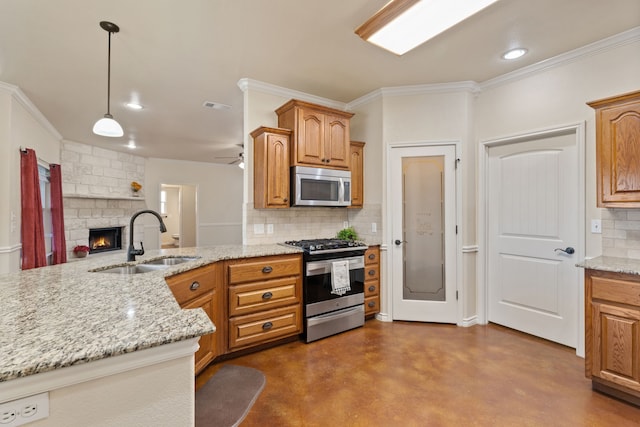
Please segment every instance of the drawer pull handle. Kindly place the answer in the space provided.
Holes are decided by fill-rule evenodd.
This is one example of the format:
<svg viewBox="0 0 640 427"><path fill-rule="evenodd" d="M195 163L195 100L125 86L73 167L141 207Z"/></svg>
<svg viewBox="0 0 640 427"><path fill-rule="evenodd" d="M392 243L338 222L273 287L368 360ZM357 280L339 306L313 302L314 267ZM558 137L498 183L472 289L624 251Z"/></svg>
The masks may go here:
<svg viewBox="0 0 640 427"><path fill-rule="evenodd" d="M270 266L265 266L262 270L263 273L269 273L273 271L273 268Z"/></svg>
<svg viewBox="0 0 640 427"><path fill-rule="evenodd" d="M266 330L270 330L273 326L272 322L267 322L262 325L262 329L266 331Z"/></svg>
<svg viewBox="0 0 640 427"><path fill-rule="evenodd" d="M376 303L374 301L370 301L368 304L369 307L371 308L375 307Z"/></svg>
<svg viewBox="0 0 640 427"><path fill-rule="evenodd" d="M375 270L371 269L373 270L369 270L368 273L370 276L374 276L375 274Z"/></svg>
<svg viewBox="0 0 640 427"><path fill-rule="evenodd" d="M271 299L273 295L271 292L266 292L262 295L262 299L267 300Z"/></svg>
<svg viewBox="0 0 640 427"><path fill-rule="evenodd" d="M199 282L198 281L194 281L190 286L190 290L193 291L197 290L200 286Z"/></svg>
<svg viewBox="0 0 640 427"><path fill-rule="evenodd" d="M374 287L376 286L371 285L373 286L371 286L368 288L369 292L374 292L376 288Z"/></svg>
<svg viewBox="0 0 640 427"><path fill-rule="evenodd" d="M371 253L373 254L369 254L368 257L370 260L376 259L375 258L375 254Z"/></svg>

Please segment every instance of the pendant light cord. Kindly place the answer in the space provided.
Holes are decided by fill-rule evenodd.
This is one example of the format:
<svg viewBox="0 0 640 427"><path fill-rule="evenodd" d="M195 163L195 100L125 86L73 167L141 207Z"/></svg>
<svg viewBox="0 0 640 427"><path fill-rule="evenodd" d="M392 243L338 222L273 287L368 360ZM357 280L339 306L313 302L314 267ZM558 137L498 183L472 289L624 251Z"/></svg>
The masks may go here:
<svg viewBox="0 0 640 427"><path fill-rule="evenodd" d="M108 31L108 75L107 96L107 113L111 118L110 111L110 65L111 37L111 31Z"/></svg>

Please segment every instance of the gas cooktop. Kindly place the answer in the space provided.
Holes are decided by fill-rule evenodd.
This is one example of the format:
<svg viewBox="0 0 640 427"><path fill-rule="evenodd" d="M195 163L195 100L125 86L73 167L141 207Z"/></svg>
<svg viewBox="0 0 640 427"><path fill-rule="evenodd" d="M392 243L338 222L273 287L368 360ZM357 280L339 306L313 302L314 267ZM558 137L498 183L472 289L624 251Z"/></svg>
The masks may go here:
<svg viewBox="0 0 640 427"><path fill-rule="evenodd" d="M283 243L285 245L298 247L309 253L322 253L337 252L361 249L365 249L368 247L365 243L357 241L326 238L328 239L313 239L307 240L287 241Z"/></svg>

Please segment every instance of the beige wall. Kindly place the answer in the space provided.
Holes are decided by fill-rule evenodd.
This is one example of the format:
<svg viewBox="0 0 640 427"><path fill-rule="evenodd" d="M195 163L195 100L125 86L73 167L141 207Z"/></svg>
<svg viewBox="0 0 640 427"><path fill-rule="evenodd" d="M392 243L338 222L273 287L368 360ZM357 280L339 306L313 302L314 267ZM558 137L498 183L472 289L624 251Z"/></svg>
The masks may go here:
<svg viewBox="0 0 640 427"><path fill-rule="evenodd" d="M204 246L227 244L241 244L242 228L243 172L239 167L232 165L224 165L209 163L152 158L146 160L146 173L145 180L147 188L146 201L148 208L159 211L159 206L160 184L191 185L196 188L197 246ZM147 214L145 220L145 247L152 249L159 248L159 234L156 220Z"/></svg>
<svg viewBox="0 0 640 427"><path fill-rule="evenodd" d="M461 229L463 246L472 248L462 256L460 284L464 319L471 319L476 313L475 251L476 240L475 231L475 144L472 138L474 101L473 84L464 83L446 87L437 85L417 87L410 91L390 88L383 90L366 100L354 102L353 110L356 114L354 122L353 139L366 141L365 160L365 204L370 200L379 201L382 218L379 239L383 246L382 263L383 267L381 308L383 313L390 313L391 293L388 285L391 281L389 261L385 250L393 239L389 212L393 212L393 207L388 206L387 184L387 151L390 144L444 142L459 143L462 153L457 154L462 158L461 167L462 184Z"/></svg>
<svg viewBox="0 0 640 427"><path fill-rule="evenodd" d="M35 149L38 159L46 163L60 163L60 143L61 137L36 108L17 87L5 84L0 82L0 200L4 201L0 205L0 274L20 270L20 246L21 242L20 229L20 158L19 151L20 147Z"/></svg>
<svg viewBox="0 0 640 427"><path fill-rule="evenodd" d="M244 92L244 101L245 115L244 119L245 151L245 170L244 177L245 183L244 214L244 236L242 241L246 244L277 243L289 240L312 238L334 237L337 232L343 228L345 222L349 223L349 215L346 208L293 208L281 210L275 209L253 209L253 143L250 133L260 126L277 127L277 117L275 110L293 98L296 98L344 109L344 105L328 100L314 99L307 95L284 90L280 95L266 92L249 87ZM255 232L255 224L264 228L265 232L261 234ZM268 225L273 225L273 234L267 234Z"/></svg>
<svg viewBox="0 0 640 427"><path fill-rule="evenodd" d="M588 106L586 102L640 89L640 40L611 49L584 56L562 65L550 68L516 80L483 88L476 102L476 139L479 143L487 140L575 123L586 123L586 166L586 185L585 204L587 229L585 239L585 256L592 257L602 254L602 235L589 233L590 220L601 218L604 212L596 207L595 164L595 117L594 110ZM611 215L604 215L609 220Z"/></svg>

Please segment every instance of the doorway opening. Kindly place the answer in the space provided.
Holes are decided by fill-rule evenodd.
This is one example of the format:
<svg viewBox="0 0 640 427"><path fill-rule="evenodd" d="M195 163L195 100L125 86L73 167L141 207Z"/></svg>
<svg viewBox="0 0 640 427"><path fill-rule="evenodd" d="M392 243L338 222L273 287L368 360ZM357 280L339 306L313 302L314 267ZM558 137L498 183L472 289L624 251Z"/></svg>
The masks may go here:
<svg viewBox="0 0 640 427"><path fill-rule="evenodd" d="M160 184L160 213L167 228L167 232L161 234L161 249L171 248L192 247L197 246L197 216L196 201L197 189L195 185L172 184Z"/></svg>

